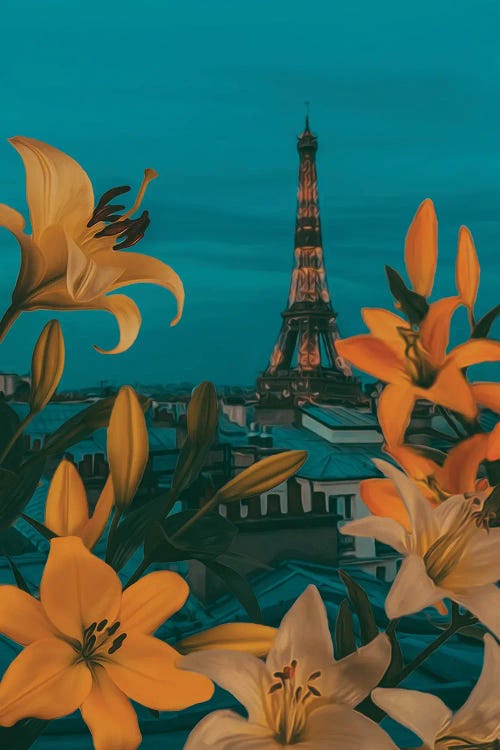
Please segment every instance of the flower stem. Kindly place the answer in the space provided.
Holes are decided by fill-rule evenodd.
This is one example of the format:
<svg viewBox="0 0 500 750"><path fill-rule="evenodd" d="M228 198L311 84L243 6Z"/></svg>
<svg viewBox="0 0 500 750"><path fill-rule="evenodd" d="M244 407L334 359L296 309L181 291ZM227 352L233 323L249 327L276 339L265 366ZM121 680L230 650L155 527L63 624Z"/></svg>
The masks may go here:
<svg viewBox="0 0 500 750"><path fill-rule="evenodd" d="M151 562L148 558L144 558L142 562L138 566L123 588L124 590L130 586L137 581L149 566Z"/></svg>
<svg viewBox="0 0 500 750"><path fill-rule="evenodd" d="M0 342L3 340L9 329L13 323L20 314L20 310L11 305L6 311L0 321Z"/></svg>
<svg viewBox="0 0 500 750"><path fill-rule="evenodd" d="M169 538L172 540L174 540L183 534L188 529L193 525L204 515L215 507L215 505L212 499L199 508L197 512L181 527Z"/></svg>
<svg viewBox="0 0 500 750"><path fill-rule="evenodd" d="M4 448L0 455L0 465L2 464L27 426L35 416L35 413L29 412L19 425L7 444Z"/></svg>
<svg viewBox="0 0 500 750"><path fill-rule="evenodd" d="M112 555L113 549L113 545L114 539L122 513L122 509L115 508L110 527L107 540L105 560L109 563Z"/></svg>

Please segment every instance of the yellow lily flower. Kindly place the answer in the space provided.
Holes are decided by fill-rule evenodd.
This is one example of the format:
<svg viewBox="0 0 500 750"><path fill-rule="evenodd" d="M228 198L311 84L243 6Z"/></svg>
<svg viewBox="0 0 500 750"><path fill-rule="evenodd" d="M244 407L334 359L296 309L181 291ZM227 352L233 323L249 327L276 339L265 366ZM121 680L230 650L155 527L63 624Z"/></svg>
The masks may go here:
<svg viewBox="0 0 500 750"><path fill-rule="evenodd" d="M213 685L207 677L178 669L179 655L173 648L151 635L161 623L182 607L188 594L188 586L178 574L166 570L150 573L123 592L119 578L112 568L86 550L79 537L53 538L40 587L40 601L13 586L0 586L0 631L25 647L7 669L0 684L0 725L11 726L25 716L47 719L63 717L79 709L92 734L95 750L108 750L112 747L122 750L137 750L142 740L136 715L130 700L157 710L179 710L209 699L213 693Z"/></svg>
<svg viewBox="0 0 500 750"><path fill-rule="evenodd" d="M387 383L379 399L378 412L379 421L389 444L401 444L416 400L424 399L462 414L469 420L476 419L478 412L477 402L478 394L464 376L462 369L478 363L500 361L500 342L487 339L472 339L456 347L447 353L451 315L461 303L461 297L443 298L430 305L428 312L417 332L403 318L387 310L365 308L362 313L370 334L357 335L337 342L338 353L358 368ZM489 384L482 383L482 399L496 396L495 386L489 395Z"/></svg>
<svg viewBox="0 0 500 750"><path fill-rule="evenodd" d="M479 489L483 491L490 487L482 481L479 488L477 476L479 466L493 451L490 433L479 433L461 442L450 450L442 466L417 452L407 445L388 447L387 451L398 463L405 472L418 486L421 493L433 508L453 495L469 493ZM393 518L410 531L410 522L406 507L393 482L389 478L364 479L360 484L360 490L363 501L373 515Z"/></svg>
<svg viewBox="0 0 500 750"><path fill-rule="evenodd" d="M91 517L89 519L89 509L84 484L74 464L63 458L53 476L47 495L44 524L59 537L78 536L90 550L100 538L105 528L114 504L114 494L111 474L107 479Z"/></svg>
<svg viewBox="0 0 500 750"><path fill-rule="evenodd" d="M123 352L133 344L140 329L141 315L134 301L125 295L105 296L110 292L134 283L156 283L173 293L177 302L177 314L171 325L181 318L184 295L182 281L171 268L156 258L122 250L131 246L141 239L149 223L147 210L137 219L132 218L140 205L148 183L158 175L153 169L147 169L135 202L131 209L122 214L123 207L110 203L116 196L128 191L128 187L115 188L106 192L94 208L94 195L89 177L76 161L58 149L31 138L15 137L9 141L22 157L26 170L27 196L32 234L26 234L24 217L11 207L0 204L0 226L6 227L18 240L21 250L21 269L12 297L12 303L0 324L0 341L20 312L42 309L67 310L105 310L115 315L120 331L120 339L117 346L106 352L96 346L97 351L109 354Z"/></svg>

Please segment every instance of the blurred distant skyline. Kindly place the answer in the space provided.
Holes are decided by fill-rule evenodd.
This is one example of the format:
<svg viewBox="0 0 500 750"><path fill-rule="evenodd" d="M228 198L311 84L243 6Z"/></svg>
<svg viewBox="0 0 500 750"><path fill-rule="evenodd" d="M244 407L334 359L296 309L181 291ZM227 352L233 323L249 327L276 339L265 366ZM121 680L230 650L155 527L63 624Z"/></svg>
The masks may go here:
<svg viewBox="0 0 500 750"><path fill-rule="evenodd" d="M453 294L456 238L461 223L471 228L483 268L477 316L498 302L500 227L500 57L498 53L499 3L495 0L423 0L416 5L389 0L338 3L330 1L256 0L250 3L227 0L155 0L70 3L65 0L29 0L2 8L0 155L0 201L26 213L24 171L21 160L5 139L22 134L46 141L72 155L90 174L97 197L114 185L139 185L144 167L154 167L161 177L150 185L144 204L151 214L151 226L137 250L167 261L183 278L187 296L184 316L177 328L168 328L175 304L166 291L145 285L126 289L140 306L144 323L133 349L119 356L102 356L92 349L93 342L108 348L118 340L114 319L103 312L61 314L68 359L62 389L108 380L116 384L212 380L218 383L251 384L268 362L286 301L292 264L297 172L296 136L303 128L306 99L310 102L310 123L320 142L317 160L325 258L330 289L342 336L363 332L361 306L392 306L383 271L386 262L403 271L403 239L417 206L427 196L434 200L439 220L440 260L435 295ZM35 338L53 312L23 314L1 346L0 370L27 372ZM7 308L19 266L18 247L6 230L0 229L3 264L0 290ZM465 315L457 315L457 326L465 331Z"/></svg>

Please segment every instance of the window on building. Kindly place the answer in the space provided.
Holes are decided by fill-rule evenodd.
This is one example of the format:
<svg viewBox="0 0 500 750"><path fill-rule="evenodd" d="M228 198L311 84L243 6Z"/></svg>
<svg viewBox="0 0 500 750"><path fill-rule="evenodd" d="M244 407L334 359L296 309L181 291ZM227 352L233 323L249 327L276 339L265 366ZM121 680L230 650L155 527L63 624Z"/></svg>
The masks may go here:
<svg viewBox="0 0 500 750"><path fill-rule="evenodd" d="M312 496L312 513L324 514L326 510L326 495L322 492L314 492Z"/></svg>
<svg viewBox="0 0 500 750"><path fill-rule="evenodd" d="M338 498L335 496L330 495L328 498L328 509L330 514L337 515L338 513Z"/></svg>
<svg viewBox="0 0 500 750"><path fill-rule="evenodd" d="M376 577L378 580L385 581L386 579L386 571L385 566L377 566L376 569Z"/></svg>
<svg viewBox="0 0 500 750"><path fill-rule="evenodd" d="M345 554L349 552L353 552L355 549L355 538L349 535L345 535L338 532L337 539L338 537L338 549L340 555Z"/></svg>
<svg viewBox="0 0 500 750"><path fill-rule="evenodd" d="M281 506L280 501L281 499L279 494L275 493L268 494L268 516L275 517L281 515Z"/></svg>
<svg viewBox="0 0 500 750"><path fill-rule="evenodd" d="M352 517L353 505L353 500L354 496L352 495L346 495L344 499L344 518L347 519L351 519Z"/></svg>

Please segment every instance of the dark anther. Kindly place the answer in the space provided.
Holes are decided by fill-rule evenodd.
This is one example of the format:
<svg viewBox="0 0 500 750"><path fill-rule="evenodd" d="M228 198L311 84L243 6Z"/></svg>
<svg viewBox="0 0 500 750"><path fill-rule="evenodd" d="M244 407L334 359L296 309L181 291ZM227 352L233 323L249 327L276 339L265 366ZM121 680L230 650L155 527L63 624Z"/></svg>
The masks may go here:
<svg viewBox="0 0 500 750"><path fill-rule="evenodd" d="M105 619L101 621L100 621L96 628L98 632L102 632L102 631L106 626L109 620Z"/></svg>
<svg viewBox="0 0 500 750"><path fill-rule="evenodd" d="M129 222L125 231L120 234L125 239L114 245L114 249L121 249L133 246L143 238L146 230L150 223L149 215L147 209L138 218Z"/></svg>
<svg viewBox="0 0 500 750"><path fill-rule="evenodd" d="M110 202L117 196L130 191L130 186L120 186L109 190L104 193L99 200L95 208L91 218L87 225L89 228L100 221L110 220L109 214L115 211L123 210L124 206L109 206Z"/></svg>
<svg viewBox="0 0 500 750"><path fill-rule="evenodd" d="M272 685L269 690L268 693L271 694L282 688L282 683L276 683Z"/></svg>
<svg viewBox="0 0 500 750"><path fill-rule="evenodd" d="M84 638L88 636L92 635L92 634L96 628L97 624L98 623L94 622L85 629L83 634L84 636Z"/></svg>
<svg viewBox="0 0 500 750"><path fill-rule="evenodd" d="M282 680L287 678L288 677L286 673L284 672L275 672L274 674L273 672L273 677L278 678Z"/></svg>
<svg viewBox="0 0 500 750"><path fill-rule="evenodd" d="M308 681L317 679L318 678L321 676L321 671L316 671L309 676Z"/></svg>
<svg viewBox="0 0 500 750"><path fill-rule="evenodd" d="M107 225L100 231L95 234L95 237L98 238L117 235L121 234L125 232L128 226L132 223L131 220L126 219Z"/></svg>
<svg viewBox="0 0 500 750"><path fill-rule="evenodd" d="M311 694L317 697L321 696L321 692L316 688L314 686L308 685L308 689Z"/></svg>
<svg viewBox="0 0 500 750"><path fill-rule="evenodd" d="M300 698L302 691L302 686L301 688L300 686L296 688L295 695L295 699L297 702Z"/></svg>
<svg viewBox="0 0 500 750"><path fill-rule="evenodd" d="M108 654L111 655L117 651L122 645L127 636L126 632L121 634L121 635L114 639L112 645L108 650Z"/></svg>
<svg viewBox="0 0 500 750"><path fill-rule="evenodd" d="M120 626L120 622L118 621L117 621L110 627L109 627L107 631L108 635L112 636L113 635L116 633Z"/></svg>
<svg viewBox="0 0 500 750"><path fill-rule="evenodd" d="M93 649L95 645L96 641L96 635L91 635L86 641L84 645L87 651Z"/></svg>

